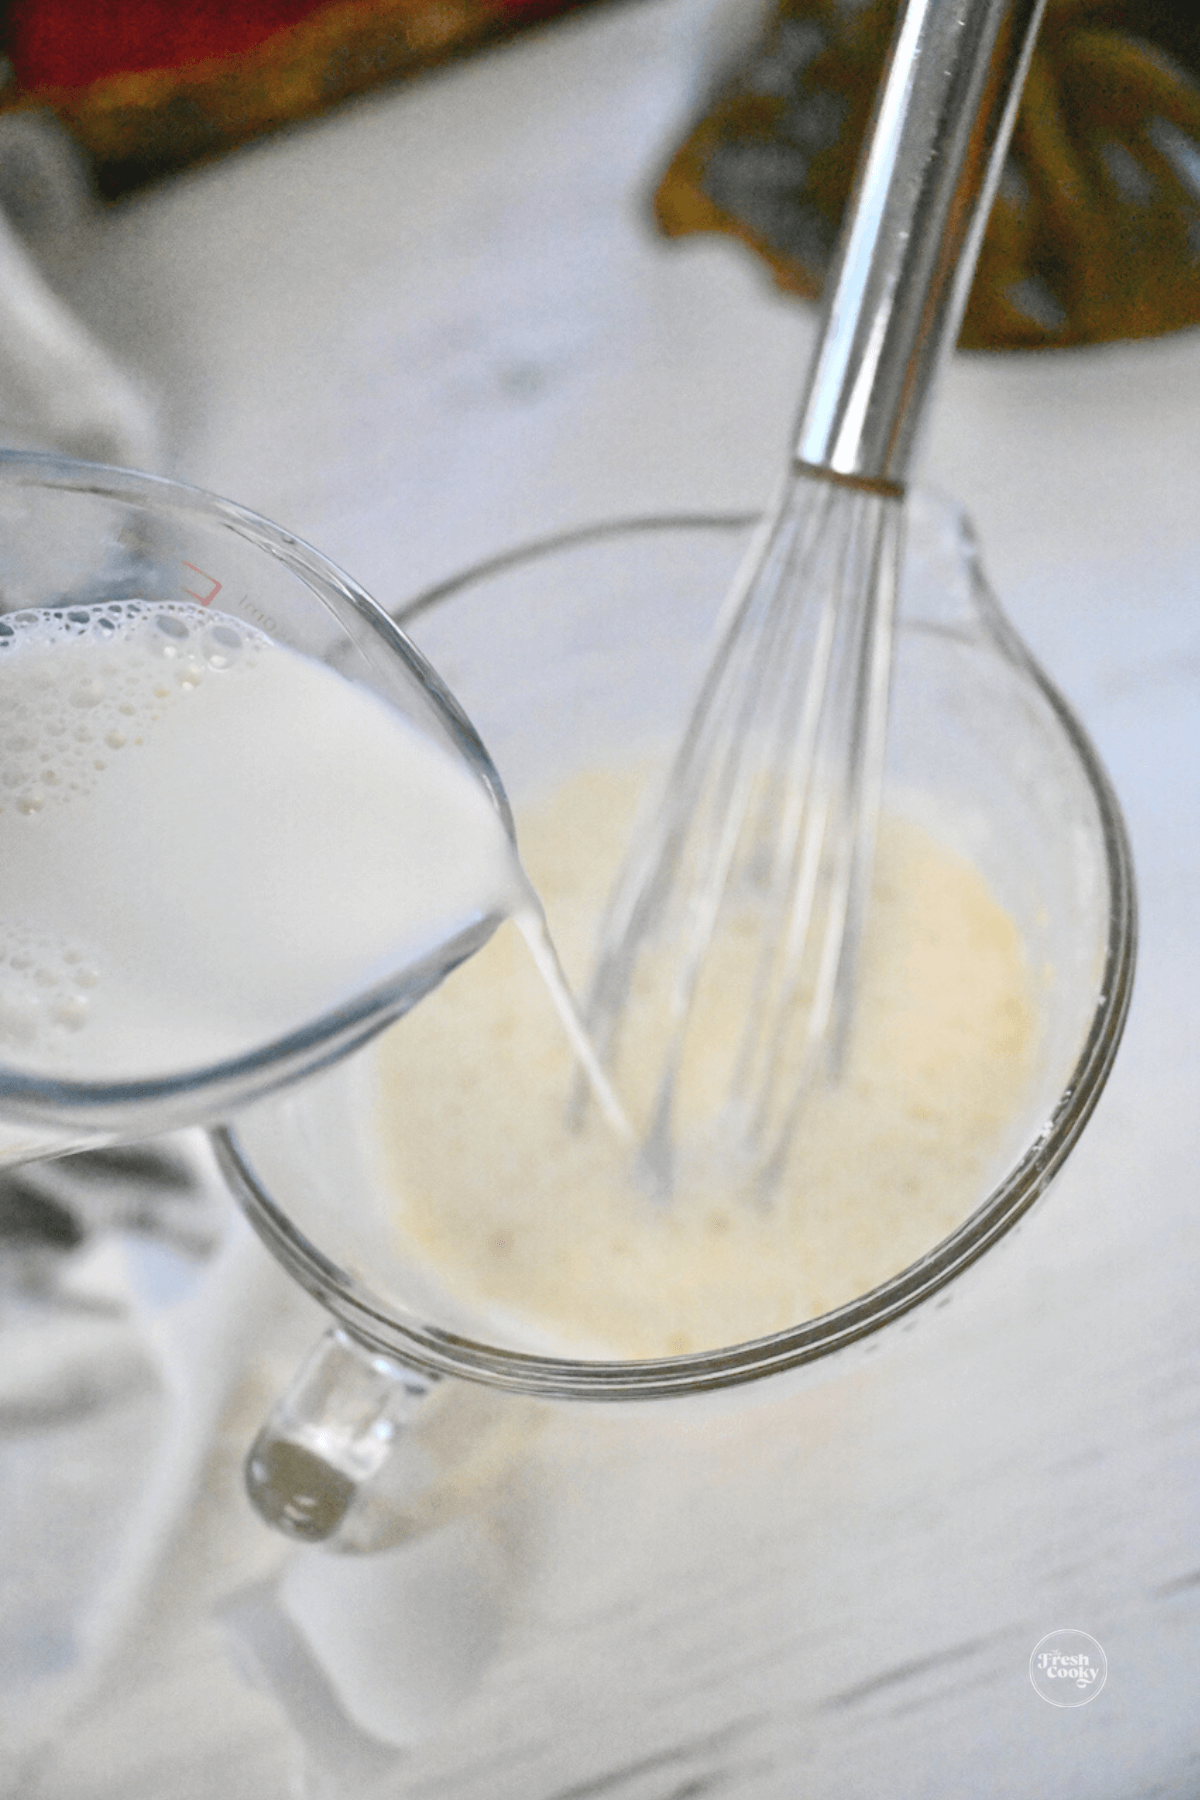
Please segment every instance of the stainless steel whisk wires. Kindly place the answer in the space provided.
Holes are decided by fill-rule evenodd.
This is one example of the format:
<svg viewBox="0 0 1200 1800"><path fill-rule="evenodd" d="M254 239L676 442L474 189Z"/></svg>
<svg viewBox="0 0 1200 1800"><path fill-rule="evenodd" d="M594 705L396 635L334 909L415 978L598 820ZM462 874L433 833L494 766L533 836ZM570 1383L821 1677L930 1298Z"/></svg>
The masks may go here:
<svg viewBox="0 0 1200 1800"><path fill-rule="evenodd" d="M760 1148L760 1184L769 1187L789 1144L797 1110L811 1080L839 1068L849 1022L855 960L868 891L883 769L894 607L904 513L895 496L819 489L824 508L803 479L789 490L785 513L798 515L795 543L806 560L769 598L764 611L791 616L795 607L780 599L798 580L807 587L806 619L771 618L770 629L782 639L768 736L751 733L751 762L742 777L752 802L741 814L740 879L726 884L729 911L750 907L756 916L757 959L728 1090L709 1136L714 1142ZM661 1178L669 1174L670 1105L663 1093L648 1165ZM862 604L846 606L846 593L862 594Z"/></svg>
<svg viewBox="0 0 1200 1800"><path fill-rule="evenodd" d="M780 495L750 549L724 608L715 651L651 824L630 856L607 909L586 1015L600 1054L630 1094L644 1095L642 1171L660 1194L674 1187L682 1134L729 1178L767 1194L785 1160L800 1105L818 1072L837 1068L851 1010L855 959L869 892L885 744L891 645L906 479L936 373L956 333L1045 0L910 0L902 7L838 253L791 463Z"/></svg>

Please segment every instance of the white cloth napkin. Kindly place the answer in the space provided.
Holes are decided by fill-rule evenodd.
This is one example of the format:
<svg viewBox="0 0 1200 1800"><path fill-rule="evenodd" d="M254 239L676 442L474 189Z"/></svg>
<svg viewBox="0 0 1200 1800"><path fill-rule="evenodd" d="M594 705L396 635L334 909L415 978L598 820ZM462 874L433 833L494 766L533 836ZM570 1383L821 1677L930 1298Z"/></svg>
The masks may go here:
<svg viewBox="0 0 1200 1800"><path fill-rule="evenodd" d="M365 1553L287 1546L254 1520L228 1459L248 1446L259 1411L320 1319L316 1307L288 1287L226 1195L204 1136L193 1133L139 1163L138 1152L30 1169L17 1198L42 1231L0 1240L0 1296L0 1797L55 1790L64 1743L119 1749L102 1792L115 1798L145 1756L187 1762L187 1740L219 1746L222 1694L244 1682L267 1699L294 1751L303 1800L360 1800L391 1773L407 1748L440 1729L477 1686L501 1642L513 1583L509 1546L487 1525L488 1500L536 1426L523 1407L462 1384L442 1384L407 1461L427 1479L382 1487L370 1519L389 1547ZM228 1672L200 1662L187 1719L140 1650L144 1630L164 1605L181 1642L205 1656L206 1621L220 1618ZM137 1693L155 1686L150 1742L132 1746L121 1718L146 1717ZM181 1601L172 1566L181 1555L191 1564L189 1597Z"/></svg>
<svg viewBox="0 0 1200 1800"><path fill-rule="evenodd" d="M156 1167L154 1159L45 1166L29 1188L76 1222L83 1239L73 1248L9 1234L0 1256L0 1793L21 1793L23 1768L78 1713L119 1650L196 1486L215 1424L256 1316L255 1292L263 1277L263 1255L231 1205L201 1136L173 1140Z"/></svg>

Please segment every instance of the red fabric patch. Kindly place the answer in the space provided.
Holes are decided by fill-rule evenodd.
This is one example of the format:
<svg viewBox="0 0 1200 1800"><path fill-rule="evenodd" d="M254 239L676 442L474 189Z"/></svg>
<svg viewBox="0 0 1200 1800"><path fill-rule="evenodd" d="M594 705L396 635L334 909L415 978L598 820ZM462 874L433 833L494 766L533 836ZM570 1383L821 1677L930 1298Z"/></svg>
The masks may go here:
<svg viewBox="0 0 1200 1800"><path fill-rule="evenodd" d="M115 74L177 68L213 59L227 59L249 52L270 36L321 10L322 0L24 0L18 0L9 11L8 54L22 88L27 92L47 87L82 88ZM519 8L525 0L509 0Z"/></svg>

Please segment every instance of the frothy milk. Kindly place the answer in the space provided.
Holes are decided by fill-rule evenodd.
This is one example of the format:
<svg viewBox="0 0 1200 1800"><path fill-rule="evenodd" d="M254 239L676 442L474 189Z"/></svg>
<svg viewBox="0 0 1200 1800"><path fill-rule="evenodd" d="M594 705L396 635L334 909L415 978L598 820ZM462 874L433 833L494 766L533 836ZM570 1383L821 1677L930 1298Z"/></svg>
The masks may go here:
<svg viewBox="0 0 1200 1800"><path fill-rule="evenodd" d="M427 957L481 921L529 910L532 895L496 807L469 768L367 689L233 619L186 603L130 602L10 615L0 619L0 1059L30 1071L75 1080L121 1080L198 1068L256 1050Z"/></svg>

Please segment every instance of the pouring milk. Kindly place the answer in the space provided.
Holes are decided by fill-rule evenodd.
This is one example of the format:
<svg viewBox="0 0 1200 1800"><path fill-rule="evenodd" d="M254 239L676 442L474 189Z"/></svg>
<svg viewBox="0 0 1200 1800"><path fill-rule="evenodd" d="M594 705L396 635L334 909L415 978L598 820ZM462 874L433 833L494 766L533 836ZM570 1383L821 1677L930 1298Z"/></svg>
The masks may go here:
<svg viewBox="0 0 1200 1800"><path fill-rule="evenodd" d="M95 607L31 611L0 618L0 1060L36 1076L77 1081L125 1081L197 1069L259 1050L435 953L466 930L515 914L535 937L540 912L497 809L473 771L371 692L235 619L193 605L132 600Z"/></svg>

